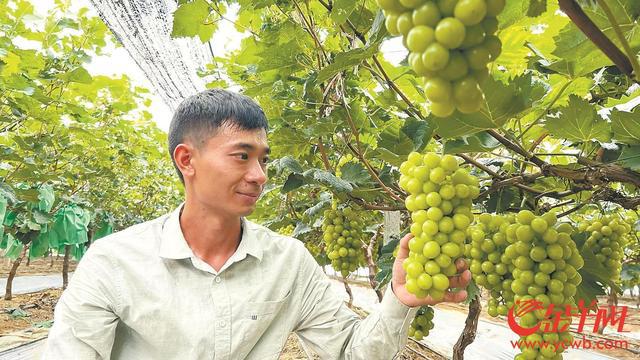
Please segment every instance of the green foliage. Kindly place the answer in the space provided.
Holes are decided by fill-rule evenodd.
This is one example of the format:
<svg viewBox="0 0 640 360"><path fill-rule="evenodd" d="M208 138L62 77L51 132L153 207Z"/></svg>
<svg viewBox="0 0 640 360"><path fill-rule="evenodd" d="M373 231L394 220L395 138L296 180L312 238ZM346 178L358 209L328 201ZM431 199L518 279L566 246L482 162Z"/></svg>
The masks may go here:
<svg viewBox="0 0 640 360"><path fill-rule="evenodd" d="M0 232L5 256L15 259L27 245L31 258L65 250L64 245L71 245L73 255L79 258L83 253L91 233L109 218L111 226L119 228L161 215L177 204L180 195L172 167L161 144L165 144L165 136L150 120L145 104L149 104L145 89L134 88L126 77L93 76L82 66L114 41L101 19L87 16L86 8L74 13L61 1L43 18L35 16L33 7L28 1L15 0L0 4L0 152L0 218L5 220ZM30 40L31 44L11 40L18 37Z"/></svg>
<svg viewBox="0 0 640 360"><path fill-rule="evenodd" d="M193 1L182 3L174 13L174 17L173 28L171 36L175 38L180 37L193 37L197 36L204 43L208 41L212 36L217 27L210 14L210 6L206 0L193 0Z"/></svg>
<svg viewBox="0 0 640 360"><path fill-rule="evenodd" d="M563 138L575 142L586 142L593 141L608 142L610 139L610 127L608 123L599 117L594 108L590 107L586 101L573 96L569 99L569 105L560 109L561 112L560 116L548 119L545 126L550 133L559 138Z"/></svg>

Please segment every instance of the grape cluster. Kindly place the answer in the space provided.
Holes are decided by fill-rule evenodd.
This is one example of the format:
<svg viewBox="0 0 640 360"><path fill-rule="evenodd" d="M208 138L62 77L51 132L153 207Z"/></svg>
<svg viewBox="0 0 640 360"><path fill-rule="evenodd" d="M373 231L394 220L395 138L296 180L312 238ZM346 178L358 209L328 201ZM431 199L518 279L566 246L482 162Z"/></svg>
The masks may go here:
<svg viewBox="0 0 640 360"><path fill-rule="evenodd" d="M473 218L471 211L472 201L479 195L478 180L460 167L455 157L451 155L440 156L434 153L421 154L413 151L400 167L401 176L399 182L400 187L409 193L405 201L405 206L411 213L412 223L410 230L414 237L409 242L409 257L402 263L406 273L406 290L419 298L430 296L436 300L441 300L449 286L449 277L456 274L455 260L463 255L467 229L470 225Z"/></svg>
<svg viewBox="0 0 640 360"><path fill-rule="evenodd" d="M609 216L602 216L588 220L585 220L578 224L578 230L582 232L587 232L589 236L585 243L585 247L592 250L599 262L606 268L611 270L611 280L615 281L619 280L627 237L631 230L631 226L620 218Z"/></svg>
<svg viewBox="0 0 640 360"><path fill-rule="evenodd" d="M434 326L433 322L434 312L433 308L429 306L422 306L418 311L414 319L409 327L408 335L418 341L422 340L424 337L428 336L429 332Z"/></svg>
<svg viewBox="0 0 640 360"><path fill-rule="evenodd" d="M354 272L361 265L365 263L364 253L362 249L363 224L357 211L350 207L346 207L342 209L338 209L334 203L332 209L324 211L324 221L322 227L326 254L331 261L332 267L346 277L349 273Z"/></svg>
<svg viewBox="0 0 640 360"><path fill-rule="evenodd" d="M504 252L509 245L506 234L508 226L515 222L515 215L495 215L484 213L479 216L477 224L470 227L467 234L471 242L465 246L465 256L470 259L470 270L476 284L490 290L491 298L488 302L488 314L494 317L507 314L509 308L514 305L514 292L510 289L513 278L511 273L515 268L510 258Z"/></svg>
<svg viewBox="0 0 640 360"><path fill-rule="evenodd" d="M289 225L282 227L278 230L278 233L285 235L290 236L292 235L295 229L294 225L293 224L289 224Z"/></svg>
<svg viewBox="0 0 640 360"><path fill-rule="evenodd" d="M502 43L495 34L498 28L496 17L506 5L504 0L376 0L386 15L385 25L391 35L403 35L403 43L410 52L408 59L410 65L417 75L425 77L425 93L431 104L431 112L437 117L446 117L452 114L456 109L462 113L474 113L480 109L484 100L484 95L479 85L488 75L487 64L498 57L501 52Z"/></svg>
<svg viewBox="0 0 640 360"><path fill-rule="evenodd" d="M311 242L305 242L305 246L310 253L311 253L313 257L317 259L320 255L322 252L322 248L318 245Z"/></svg>
<svg viewBox="0 0 640 360"><path fill-rule="evenodd" d="M534 342L544 340L552 343L572 337L568 331L560 332L544 332L546 326L552 323L553 319L546 318L546 311L551 303L557 308L563 309L566 304L575 307L574 295L582 279L578 270L584 266L584 261L571 236L575 230L569 223L557 223L556 214L551 212L538 216L527 210L522 210L515 217L516 222L505 227L507 240L510 244L505 249L504 254L510 259L513 266L512 275L511 290L515 295L516 313L520 302L534 299L541 304L545 309L527 313L518 320L521 326L529 328L539 323L543 324L537 332L526 337L526 340ZM557 354L553 346L529 348L523 347L515 359L555 358L565 349L559 346ZM561 321L561 325L571 321L570 317Z"/></svg>

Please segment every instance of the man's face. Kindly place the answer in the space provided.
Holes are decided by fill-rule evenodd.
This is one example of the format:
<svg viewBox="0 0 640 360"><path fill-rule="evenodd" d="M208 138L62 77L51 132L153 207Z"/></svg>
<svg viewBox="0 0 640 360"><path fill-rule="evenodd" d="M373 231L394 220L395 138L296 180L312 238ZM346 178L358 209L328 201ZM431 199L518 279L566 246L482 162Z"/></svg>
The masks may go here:
<svg viewBox="0 0 640 360"><path fill-rule="evenodd" d="M194 149L191 161L193 173L186 174L185 180L191 183L191 194L198 203L224 216L246 216L252 212L267 180L266 172L269 150L265 129L244 130L238 129L232 126L224 125L217 130L216 134L208 139L203 146Z"/></svg>

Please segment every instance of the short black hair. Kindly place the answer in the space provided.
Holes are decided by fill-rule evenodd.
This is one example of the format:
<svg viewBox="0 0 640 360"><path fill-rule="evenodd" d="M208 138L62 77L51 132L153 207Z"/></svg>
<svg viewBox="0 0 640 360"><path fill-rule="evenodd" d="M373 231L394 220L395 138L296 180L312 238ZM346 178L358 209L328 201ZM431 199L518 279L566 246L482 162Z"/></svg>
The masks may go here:
<svg viewBox="0 0 640 360"><path fill-rule="evenodd" d="M173 154L176 147L188 138L198 147L204 145L209 138L215 135L217 130L224 125L230 125L242 130L264 129L268 131L268 124L265 114L259 105L247 96L222 89L210 89L186 98L177 108L171 121L168 136L168 144L170 157L181 181L184 185L184 178L176 164Z"/></svg>

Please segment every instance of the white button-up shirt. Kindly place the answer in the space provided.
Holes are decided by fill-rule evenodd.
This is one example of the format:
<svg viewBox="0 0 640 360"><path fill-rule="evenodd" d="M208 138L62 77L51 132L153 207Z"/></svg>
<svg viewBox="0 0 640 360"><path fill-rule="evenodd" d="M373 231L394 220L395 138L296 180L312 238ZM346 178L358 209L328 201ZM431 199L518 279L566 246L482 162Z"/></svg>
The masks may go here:
<svg viewBox="0 0 640 360"><path fill-rule="evenodd" d="M290 333L295 332L302 342L324 359L392 359L406 345L408 328L417 310L401 304L391 290L387 290L378 310L362 320L350 310L332 289L330 281L300 241L277 233L244 219L242 238L237 250L218 272L196 256L185 241L179 222L180 207L170 214L129 228L104 238L91 245L78 266L69 285L56 306L54 320L44 355L44 359L277 359Z"/></svg>

